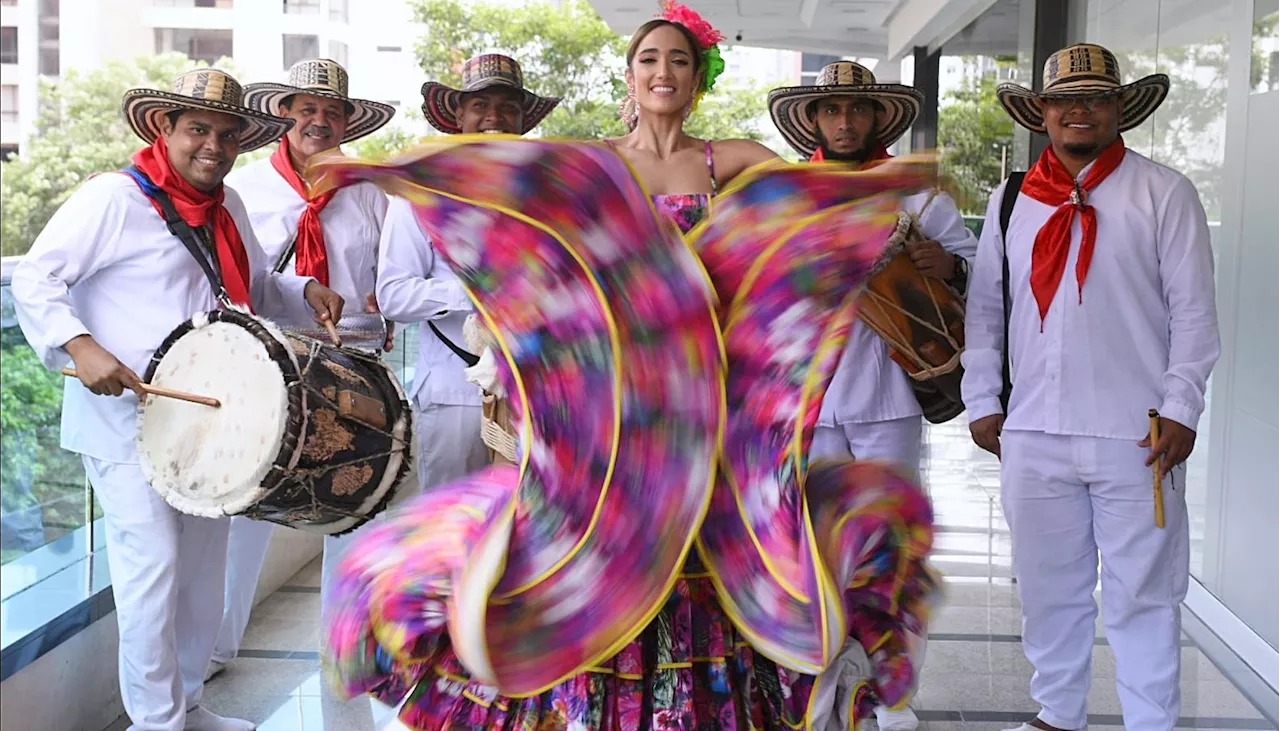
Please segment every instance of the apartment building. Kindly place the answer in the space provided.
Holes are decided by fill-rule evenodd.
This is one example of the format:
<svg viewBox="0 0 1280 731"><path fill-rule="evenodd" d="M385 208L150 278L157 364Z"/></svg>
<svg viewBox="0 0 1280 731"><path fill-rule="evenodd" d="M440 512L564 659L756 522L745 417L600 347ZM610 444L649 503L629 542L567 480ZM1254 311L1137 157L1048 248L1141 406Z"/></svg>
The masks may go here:
<svg viewBox="0 0 1280 731"><path fill-rule="evenodd" d="M284 72L296 61L311 57L330 57L352 69L352 94L406 108L416 108L422 79L413 52L415 32L406 0L139 0L0 0L0 115L0 150L12 154L34 131L40 77L58 77L70 70L91 71L113 61L124 61L141 56L178 50L193 59L212 63L224 57L233 59L240 81L283 80Z"/></svg>

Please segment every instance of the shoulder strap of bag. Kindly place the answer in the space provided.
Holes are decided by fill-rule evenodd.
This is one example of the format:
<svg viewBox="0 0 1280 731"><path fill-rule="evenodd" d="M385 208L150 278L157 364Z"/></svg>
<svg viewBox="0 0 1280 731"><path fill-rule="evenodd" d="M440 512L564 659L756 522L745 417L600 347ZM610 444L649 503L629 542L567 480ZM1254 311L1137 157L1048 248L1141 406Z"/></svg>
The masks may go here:
<svg viewBox="0 0 1280 731"><path fill-rule="evenodd" d="M437 337L441 341L470 367L474 367L479 361L479 357L460 348L441 332L434 322L428 321L428 326Z"/></svg>
<svg viewBox="0 0 1280 731"><path fill-rule="evenodd" d="M1002 360L1002 381L1001 404L1006 416L1012 388L1011 375L1011 361L1009 337L1011 309L1010 276L1007 241L1009 224L1026 172L1014 172L1009 177L1003 193L1000 212L1000 227L1002 238L1002 281L1004 332Z"/></svg>
<svg viewBox="0 0 1280 731"><path fill-rule="evenodd" d="M296 252L298 233L296 230L293 236L277 261L273 271L276 273L283 273L291 259L293 258Z"/></svg>
<svg viewBox="0 0 1280 731"><path fill-rule="evenodd" d="M172 234L182 242L187 250L200 266L210 284L217 299L224 307L229 306L231 299L223 283L220 273L214 269L209 257L204 251L196 231L180 216L167 193L153 183L147 175L135 166L131 166L123 171L137 182L146 195L158 203L168 228Z"/></svg>

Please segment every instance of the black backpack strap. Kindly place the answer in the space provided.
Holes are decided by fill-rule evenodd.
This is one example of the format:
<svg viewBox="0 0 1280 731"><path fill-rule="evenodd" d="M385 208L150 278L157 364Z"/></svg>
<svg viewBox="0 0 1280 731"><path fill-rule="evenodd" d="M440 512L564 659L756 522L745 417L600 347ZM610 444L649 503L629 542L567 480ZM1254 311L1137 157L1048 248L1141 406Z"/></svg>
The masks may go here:
<svg viewBox="0 0 1280 731"><path fill-rule="evenodd" d="M1012 388L1011 373L1011 355L1009 339L1010 321L1012 306L1010 284L1010 272L1007 241L1009 225L1026 172L1014 172L1009 176L1002 196L1000 214L1000 229L1002 237L1002 281L1004 332L1002 351L1002 389L1000 398L1002 407L1006 415Z"/></svg>
<svg viewBox="0 0 1280 731"><path fill-rule="evenodd" d="M434 322L428 321L428 326L437 337L441 341L470 367L474 367L479 361L479 357L460 348L441 332Z"/></svg>
<svg viewBox="0 0 1280 731"><path fill-rule="evenodd" d="M215 269L196 231L179 214L167 193L153 182L147 175L135 166L131 166L123 171L136 181L146 195L157 203L162 211L162 215L171 233L182 242L187 250L200 266L207 278L218 301L225 307L231 305L231 299L226 289L219 271Z"/></svg>
<svg viewBox="0 0 1280 731"><path fill-rule="evenodd" d="M283 273L289 262L296 254L298 233L296 230L295 233L277 261L273 270L276 273Z"/></svg>

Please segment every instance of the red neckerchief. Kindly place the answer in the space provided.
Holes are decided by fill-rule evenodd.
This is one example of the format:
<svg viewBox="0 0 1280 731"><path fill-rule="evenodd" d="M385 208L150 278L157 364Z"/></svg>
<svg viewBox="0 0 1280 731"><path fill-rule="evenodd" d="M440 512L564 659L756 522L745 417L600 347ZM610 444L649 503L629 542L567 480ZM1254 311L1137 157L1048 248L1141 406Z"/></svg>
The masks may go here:
<svg viewBox="0 0 1280 731"><path fill-rule="evenodd" d="M337 188L311 199L307 186L293 167L289 152L290 145L287 135L282 140L270 159L273 167L306 203L306 208L299 219L296 242L296 273L302 276L312 277L325 286L329 286L329 268L320 214L337 193Z"/></svg>
<svg viewBox="0 0 1280 731"><path fill-rule="evenodd" d="M252 310L250 291L250 267L248 255L234 220L223 204L225 188L220 184L214 193L203 193L192 186L172 167L165 139L162 135L150 146L139 151L132 159L135 166L170 197L177 212L188 225L198 228L212 224L216 252L224 287L233 304ZM151 198L153 205L160 214L164 215L158 202Z"/></svg>
<svg viewBox="0 0 1280 731"><path fill-rule="evenodd" d="M877 142L866 160L858 167L863 168L872 167L880 162L893 158L882 143ZM823 148L819 147L810 160L810 162L822 162L826 160Z"/></svg>
<svg viewBox="0 0 1280 731"><path fill-rule="evenodd" d="M1082 303L1084 286L1095 247L1097 235L1097 220L1095 208L1087 203L1088 194L1120 166L1126 152L1123 139L1117 139L1093 164L1084 180L1079 185L1049 146L1026 176L1020 191L1041 203L1058 207L1037 234L1032 254L1031 287L1039 309L1042 327L1053 298L1064 276L1070 245L1073 221L1078 211L1082 225L1082 239L1076 267L1079 299Z"/></svg>

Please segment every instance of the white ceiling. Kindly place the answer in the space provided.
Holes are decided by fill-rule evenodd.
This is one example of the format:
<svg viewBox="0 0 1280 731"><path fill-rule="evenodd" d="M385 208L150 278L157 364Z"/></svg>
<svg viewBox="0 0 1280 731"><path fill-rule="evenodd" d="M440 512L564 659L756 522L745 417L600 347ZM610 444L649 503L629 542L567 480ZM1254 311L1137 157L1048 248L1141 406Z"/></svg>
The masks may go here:
<svg viewBox="0 0 1280 731"><path fill-rule="evenodd" d="M855 56L896 59L910 54L914 46L936 47L979 17L996 0L686 0L686 4L700 13L726 36L731 43L841 56ZM592 4L614 31L626 35L654 16L657 3L652 0L591 0Z"/></svg>

